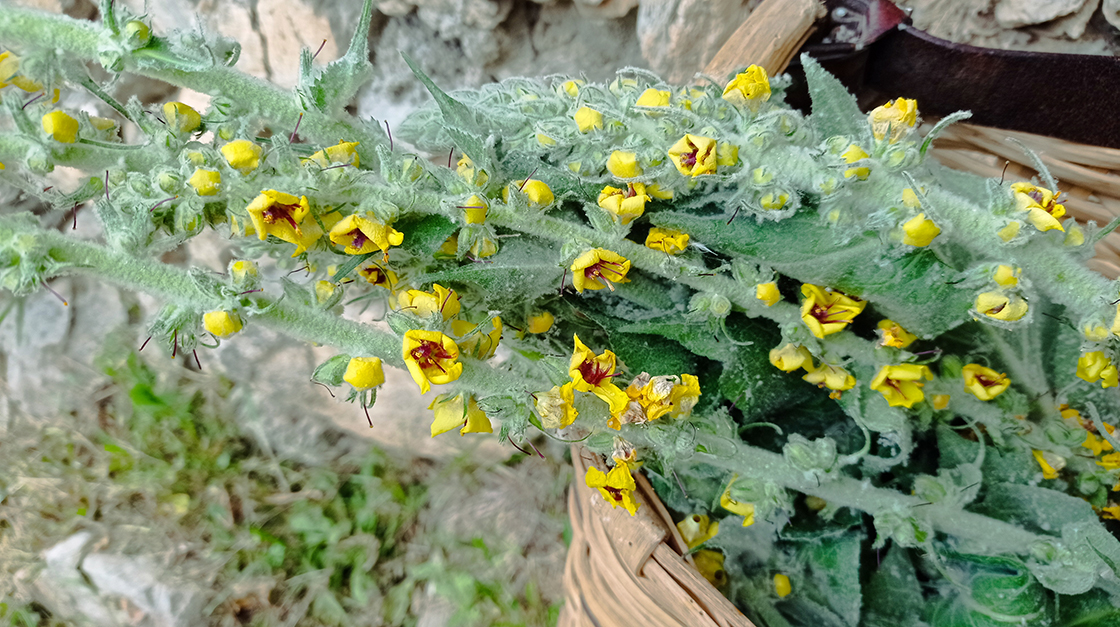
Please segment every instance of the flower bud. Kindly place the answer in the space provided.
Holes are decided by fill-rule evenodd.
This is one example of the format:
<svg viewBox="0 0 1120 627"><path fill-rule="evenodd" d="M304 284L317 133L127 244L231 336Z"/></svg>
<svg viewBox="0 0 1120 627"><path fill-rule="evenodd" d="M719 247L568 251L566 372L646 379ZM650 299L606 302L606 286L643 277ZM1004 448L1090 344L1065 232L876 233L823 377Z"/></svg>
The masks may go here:
<svg viewBox="0 0 1120 627"><path fill-rule="evenodd" d="M145 23L139 20L131 20L125 24L121 31L126 43L130 48L135 49L141 48L147 45L151 38L151 34L150 27Z"/></svg>
<svg viewBox="0 0 1120 627"><path fill-rule="evenodd" d="M218 194L221 184L221 175L219 171L197 168L188 181L199 196L212 196Z"/></svg>
<svg viewBox="0 0 1120 627"><path fill-rule="evenodd" d="M799 434L793 433L783 447L783 453L788 462L797 469L805 471L819 470L827 472L835 466L837 459L837 451L835 441L827 437L811 441Z"/></svg>
<svg viewBox="0 0 1120 627"><path fill-rule="evenodd" d="M213 311L205 314L203 317L204 326L207 331L219 338L225 338L242 330L243 326L241 319L235 312L227 311Z"/></svg>
<svg viewBox="0 0 1120 627"><path fill-rule="evenodd" d="M201 115L191 107L181 102L169 102L164 104L162 108L168 126L175 134L188 134L193 132L201 126Z"/></svg>
<svg viewBox="0 0 1120 627"><path fill-rule="evenodd" d="M382 385L385 381L385 377L380 359L375 357L352 357L349 361L342 379L358 390L367 390Z"/></svg>

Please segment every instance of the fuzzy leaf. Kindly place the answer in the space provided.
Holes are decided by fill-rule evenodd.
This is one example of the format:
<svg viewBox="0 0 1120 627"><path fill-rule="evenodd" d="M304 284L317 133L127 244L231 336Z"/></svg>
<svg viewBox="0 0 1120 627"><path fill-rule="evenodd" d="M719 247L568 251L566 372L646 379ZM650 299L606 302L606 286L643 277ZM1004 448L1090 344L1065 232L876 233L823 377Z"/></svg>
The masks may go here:
<svg viewBox="0 0 1120 627"><path fill-rule="evenodd" d="M866 627L896 627L900 625L917 625L919 621L919 613L924 604L921 588L907 550L899 546L892 546L878 564L864 591L865 619L862 624Z"/></svg>
<svg viewBox="0 0 1120 627"><path fill-rule="evenodd" d="M433 96L442 114L444 127L457 148L470 157L478 167L489 170L494 166L487 160L486 136L476 119L474 114L467 106L451 97L437 86L419 67L414 60L402 51L401 54L407 65Z"/></svg>
<svg viewBox="0 0 1120 627"><path fill-rule="evenodd" d="M417 255L428 256L436 252L449 237L457 230L458 226L442 216L436 215L429 215L425 216L409 216L399 221L393 226L405 235L401 247L409 252Z"/></svg>
<svg viewBox="0 0 1120 627"><path fill-rule="evenodd" d="M804 53L801 58L812 103L812 114L810 119L820 132L823 138L839 135L846 135L868 147L872 138L866 116L860 110L855 98L840 81L830 74L814 59Z"/></svg>
<svg viewBox="0 0 1120 627"><path fill-rule="evenodd" d="M862 604L860 574L860 561L861 533L849 533L835 538L827 538L807 548L804 554L808 561L811 578L820 592L827 594L827 601L832 610L840 616L848 627L856 627L859 623Z"/></svg>
<svg viewBox="0 0 1120 627"><path fill-rule="evenodd" d="M1030 530L1043 533L1055 534L1069 523L1096 522L1096 515L1089 504L1083 500L1055 490L1034 486L1009 483L997 483L987 486L987 495L981 503L975 505L975 511L1002 520L1020 525Z"/></svg>
<svg viewBox="0 0 1120 627"><path fill-rule="evenodd" d="M413 278L413 283L422 284L437 282L446 285L461 283L469 284L483 297L488 304L498 308L508 307L510 303L530 301L557 288L562 271L557 262L560 257L558 248L553 244L524 236L505 240L498 254L475 263L467 262L460 266L431 272Z"/></svg>

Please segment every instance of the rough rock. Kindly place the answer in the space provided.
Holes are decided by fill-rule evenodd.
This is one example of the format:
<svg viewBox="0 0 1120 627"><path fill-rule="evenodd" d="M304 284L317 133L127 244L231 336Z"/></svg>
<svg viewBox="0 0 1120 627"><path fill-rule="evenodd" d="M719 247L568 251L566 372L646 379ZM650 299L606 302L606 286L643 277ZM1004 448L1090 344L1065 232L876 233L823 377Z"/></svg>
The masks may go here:
<svg viewBox="0 0 1120 627"><path fill-rule="evenodd" d="M1103 0L1102 5L1102 13L1106 20L1115 28L1120 29L1120 0Z"/></svg>
<svg viewBox="0 0 1120 627"><path fill-rule="evenodd" d="M1064 37L1070 39L1079 39L1085 33L1090 21L1101 4L1101 0L1088 0L1080 9L1075 12L1053 21L1043 26L1043 32L1049 37Z"/></svg>
<svg viewBox="0 0 1120 627"><path fill-rule="evenodd" d="M574 5L581 15L594 19L617 19L623 17L640 4L638 0L574 0Z"/></svg>
<svg viewBox="0 0 1120 627"><path fill-rule="evenodd" d="M1086 4L1087 0L1000 0L995 9L995 18L1003 28L1012 28L1045 23L1060 17L1072 14L1078 11Z"/></svg>
<svg viewBox="0 0 1120 627"><path fill-rule="evenodd" d="M759 2L758 0L642 0L638 10L637 31L642 53L651 68L669 82L685 83L704 67Z"/></svg>

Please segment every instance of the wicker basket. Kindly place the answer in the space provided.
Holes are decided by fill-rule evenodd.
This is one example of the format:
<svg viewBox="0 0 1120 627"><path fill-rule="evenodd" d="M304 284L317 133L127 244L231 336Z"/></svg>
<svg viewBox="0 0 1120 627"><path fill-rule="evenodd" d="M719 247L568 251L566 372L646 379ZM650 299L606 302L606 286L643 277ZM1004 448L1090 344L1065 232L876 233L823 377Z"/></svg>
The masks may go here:
<svg viewBox="0 0 1120 627"><path fill-rule="evenodd" d="M587 488L582 481L590 465L606 471L605 459L576 444L572 451L575 474L568 501L573 532L565 573L566 603L560 615L559 627L597 627L754 626L696 570L667 511L644 476L637 475L636 499L643 505L633 518L622 509L612 509L594 489ZM1078 144L1044 136L963 124L950 125L933 144L932 156L951 168L1009 181L1029 180L1036 174L1022 148L1008 140L1014 139L1036 152L1060 184L1066 211L1082 223L1093 219L1101 226L1120 214L1120 150ZM766 0L750 15L703 73L722 76L755 60L772 75L784 70L797 47L806 38L821 7L815 0ZM1120 231L1101 238L1089 266L1111 279L1120 276Z"/></svg>

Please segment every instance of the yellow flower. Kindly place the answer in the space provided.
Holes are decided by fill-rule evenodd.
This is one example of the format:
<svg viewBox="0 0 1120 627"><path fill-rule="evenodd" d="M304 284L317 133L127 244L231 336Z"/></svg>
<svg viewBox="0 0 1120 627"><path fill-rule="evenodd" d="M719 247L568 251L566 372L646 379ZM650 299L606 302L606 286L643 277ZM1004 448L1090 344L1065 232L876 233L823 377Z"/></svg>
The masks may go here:
<svg viewBox="0 0 1120 627"><path fill-rule="evenodd" d="M720 588L727 584L728 579L724 566L725 557L721 552L710 550L700 550L693 554L693 560L698 572L714 586Z"/></svg>
<svg viewBox="0 0 1120 627"><path fill-rule="evenodd" d="M426 318L439 311L445 321L450 319L460 312L461 306L459 295L454 291L437 284L433 284L432 292L426 292L419 290L409 290L399 295L400 310L409 309L413 313L422 318Z"/></svg>
<svg viewBox="0 0 1120 627"><path fill-rule="evenodd" d="M574 349L570 362L569 373L576 391L591 392L609 404L611 415L616 415L625 410L629 402L627 394L613 383L613 379L616 375L616 355L608 349L598 356L581 342L577 334L574 338Z"/></svg>
<svg viewBox="0 0 1120 627"><path fill-rule="evenodd" d="M667 90L658 90L654 88L648 88L640 95L635 104L638 106L651 107L662 107L670 105L671 92Z"/></svg>
<svg viewBox="0 0 1120 627"><path fill-rule="evenodd" d="M776 282L769 282L756 285L756 298L764 302L769 307L775 304L781 300L781 295Z"/></svg>
<svg viewBox="0 0 1120 627"><path fill-rule="evenodd" d="M1011 187L1018 210L1028 212L1028 220L1040 231L1056 230L1065 231L1058 220L1065 215L1065 209L1063 205L1056 202L1056 195L1050 190L1027 183L1013 183Z"/></svg>
<svg viewBox="0 0 1120 627"><path fill-rule="evenodd" d="M371 285L384 287L392 293L398 280L396 273L391 270L386 269L376 265L359 268L359 275L363 277Z"/></svg>
<svg viewBox="0 0 1120 627"><path fill-rule="evenodd" d="M1101 508L1101 515L1102 519L1120 520L1120 505L1112 505Z"/></svg>
<svg viewBox="0 0 1120 627"><path fill-rule="evenodd" d="M581 293L585 290L599 290L605 287L614 290L614 283L624 283L630 281L625 277L630 268L631 262L620 255L609 250L599 248L588 251L579 256L572 264L570 268L573 274L572 281L577 292Z"/></svg>
<svg viewBox="0 0 1120 627"><path fill-rule="evenodd" d="M452 398L445 395L438 395L428 407L433 410L434 418L430 428L431 438L459 427L460 433L463 437L468 433L493 433L491 421L478 406L474 397L470 396L464 404L464 394L460 393Z"/></svg>
<svg viewBox="0 0 1120 627"><path fill-rule="evenodd" d="M759 202L763 209L771 211L776 211L782 209L787 203L789 199L789 194L778 192L768 192L759 199Z"/></svg>
<svg viewBox="0 0 1120 627"><path fill-rule="evenodd" d="M917 123L917 100L900 98L891 101L874 109L867 115L875 139L881 141L889 138L889 143L894 143L906 135Z"/></svg>
<svg viewBox="0 0 1120 627"><path fill-rule="evenodd" d="M1088 449L1092 452L1094 456L1099 456L1104 452L1113 450L1111 443L1107 440L1091 432L1086 431L1086 438L1082 445L1083 447Z"/></svg>
<svg viewBox="0 0 1120 627"><path fill-rule="evenodd" d="M501 338L503 330L503 326L500 317L495 316L489 320L488 326L484 327L487 323L477 325L461 320L454 320L451 324L451 332L461 339L457 340L461 353L482 360L487 359L493 356Z"/></svg>
<svg viewBox="0 0 1120 627"><path fill-rule="evenodd" d="M977 311L991 318L1007 321L1016 321L1022 318L1028 311L1028 303L1018 295L1007 296L999 292L985 292L978 295L974 305Z"/></svg>
<svg viewBox="0 0 1120 627"><path fill-rule="evenodd" d="M162 107L166 122L169 128L174 132L178 134L190 134L201 126L201 118L198 112L190 106L183 103L175 101L166 103Z"/></svg>
<svg viewBox="0 0 1120 627"><path fill-rule="evenodd" d="M612 152L607 162L607 170L614 176L618 178L633 178L641 175L643 171L638 163L636 153L616 150Z"/></svg>
<svg viewBox="0 0 1120 627"><path fill-rule="evenodd" d="M801 378L808 382L833 391L832 398L839 398L839 393L853 388L856 384L856 379L842 367L822 363L818 366L813 366L811 359L805 367L808 373Z"/></svg>
<svg viewBox="0 0 1120 627"><path fill-rule="evenodd" d="M922 378L932 380L933 376L931 371L927 366L912 364L884 365L876 375L870 385L871 389L881 392L891 407L900 406L911 408L914 404L922 401L924 397Z"/></svg>
<svg viewBox="0 0 1120 627"><path fill-rule="evenodd" d="M771 95L771 90L767 74L763 68L757 65L751 65L743 72L736 75L726 86L722 94L723 99L737 106L749 106L753 111L757 111L761 103L767 101Z"/></svg>
<svg viewBox="0 0 1120 627"><path fill-rule="evenodd" d="M912 188L904 188L902 195L902 200L904 207L912 209L916 209L921 207L921 202L917 195Z"/></svg>
<svg viewBox="0 0 1120 627"><path fill-rule="evenodd" d="M963 367L962 371L965 390L971 393L981 401L990 401L1005 391L1010 386L1010 381L1006 375L977 364L968 364Z"/></svg>
<svg viewBox="0 0 1120 627"><path fill-rule="evenodd" d="M646 186L646 193L647 193L654 198L661 200L671 200L674 196L674 192L671 190L661 190L659 184L655 183Z"/></svg>
<svg viewBox="0 0 1120 627"><path fill-rule="evenodd" d="M557 142L552 138L542 133L535 133L535 137L538 143L543 146L554 146Z"/></svg>
<svg viewBox="0 0 1120 627"><path fill-rule="evenodd" d="M211 196L215 195L220 191L221 179L221 175L219 171L197 168L187 182L194 188L199 196Z"/></svg>
<svg viewBox="0 0 1120 627"><path fill-rule="evenodd" d="M26 92L30 93L39 91L44 88L41 84L26 77L18 74L20 63L20 58L9 51L5 51L0 54L0 88L4 87L11 84ZM58 102L57 89L53 102Z"/></svg>
<svg viewBox="0 0 1120 627"><path fill-rule="evenodd" d="M1085 234L1082 228L1076 225L1071 226L1070 230L1063 241L1063 246L1068 246L1075 247L1083 245L1085 241Z"/></svg>
<svg viewBox="0 0 1120 627"><path fill-rule="evenodd" d="M326 280L320 280L315 283L315 293L317 301L321 306L331 302L336 295L336 291L342 288L338 285Z"/></svg>
<svg viewBox="0 0 1120 627"><path fill-rule="evenodd" d="M921 247L927 246L940 234L941 230L932 220L925 218L925 213L920 213L906 222L902 226L904 233L903 243L910 246Z"/></svg>
<svg viewBox="0 0 1120 627"><path fill-rule="evenodd" d="M601 130L603 127L603 117L600 112L589 107L585 106L577 110L574 116L574 119L580 132L587 133L593 130Z"/></svg>
<svg viewBox="0 0 1120 627"><path fill-rule="evenodd" d="M220 338L224 338L240 331L243 327L241 319L235 312L227 311L212 311L203 315L204 328L213 335Z"/></svg>
<svg viewBox="0 0 1120 627"><path fill-rule="evenodd" d="M856 144L851 144L840 156L844 159L845 163L850 164L869 158L868 154ZM846 169L844 173L845 178L857 178L860 180L866 180L870 173L870 168L865 166Z"/></svg>
<svg viewBox="0 0 1120 627"><path fill-rule="evenodd" d="M866 306L866 301L851 297L837 291L827 291L822 287L810 284L802 284L802 292L805 297L801 309L801 317L814 336L822 339L826 336L844 330Z"/></svg>
<svg viewBox="0 0 1120 627"><path fill-rule="evenodd" d="M221 148L221 153L231 167L245 175L259 167L262 147L248 140L240 139L229 142Z"/></svg>
<svg viewBox="0 0 1120 627"><path fill-rule="evenodd" d="M1018 221L1011 221L997 232L997 234L1004 242L1009 242L1015 238L1019 233L1021 225Z"/></svg>
<svg viewBox="0 0 1120 627"><path fill-rule="evenodd" d="M1108 470L1114 470L1120 468L1120 453L1116 452L1102 456L1103 457L1095 463L1100 466ZM1064 467L1064 459L1059 457L1063 465ZM1062 468L1058 468L1059 471Z"/></svg>
<svg viewBox="0 0 1120 627"><path fill-rule="evenodd" d="M344 253L351 255L358 255L370 253L379 248L387 257L389 247L400 245L403 241L403 233L397 231L391 227L365 215L352 214L344 218L332 227L329 234L330 239L335 244L345 246Z"/></svg>
<svg viewBox="0 0 1120 627"><path fill-rule="evenodd" d="M666 253L672 255L683 253L688 247L690 238L688 234L673 230L654 227L650 229L645 242L645 246L654 250L658 250Z"/></svg>
<svg viewBox="0 0 1120 627"><path fill-rule="evenodd" d="M464 217L467 224L484 224L488 211L488 206L486 202L477 195L471 195L465 202L465 204L461 207L464 211Z"/></svg>
<svg viewBox="0 0 1120 627"><path fill-rule="evenodd" d="M676 524L676 526L689 549L693 549L714 537L718 534L719 528L719 521L709 521L708 515L694 514L685 518Z"/></svg>
<svg viewBox="0 0 1120 627"><path fill-rule="evenodd" d="M1065 467L1065 460L1059 456L1036 449L1032 449L1032 453L1043 472L1044 479L1056 479L1060 470Z"/></svg>
<svg viewBox="0 0 1120 627"><path fill-rule="evenodd" d="M1020 269L1007 265L1002 264L997 267L993 274L993 280L999 285L1003 287L1013 287L1017 285L1019 281L1018 277L1021 271Z"/></svg>
<svg viewBox="0 0 1120 627"><path fill-rule="evenodd" d="M897 348L905 348L918 339L916 336L908 332L897 323L888 319L884 319L877 324L878 328L882 333L881 345Z"/></svg>
<svg viewBox="0 0 1120 627"><path fill-rule="evenodd" d="M697 376L685 373L680 376L680 383L673 386L670 392L669 400L672 408L669 413L670 418L680 418L689 416L697 403L701 392Z"/></svg>
<svg viewBox="0 0 1120 627"><path fill-rule="evenodd" d="M562 92L573 98L577 97L579 94L579 89L584 83L584 81L579 79L575 79L569 80L563 82L560 87Z"/></svg>
<svg viewBox="0 0 1120 627"><path fill-rule="evenodd" d="M381 359L374 357L352 357L348 363L343 379L347 383L358 390L368 390L382 385L385 381Z"/></svg>
<svg viewBox="0 0 1120 627"><path fill-rule="evenodd" d="M785 372L793 372L808 365L811 368L813 364L811 353L803 346L788 343L780 348L771 349L769 356L770 363L779 369Z"/></svg>
<svg viewBox="0 0 1120 627"><path fill-rule="evenodd" d="M1083 354L1079 359L1076 373L1078 377L1090 383L1100 380L1102 388L1116 387L1120 378L1117 368L1107 356L1101 351L1094 351Z"/></svg>
<svg viewBox="0 0 1120 627"><path fill-rule="evenodd" d="M402 357L413 379L418 385L422 393L427 393L430 389L430 384L445 384L457 380L462 373L463 365L457 361L459 354L458 346L451 338L437 331L411 330L405 333L402 345Z"/></svg>
<svg viewBox="0 0 1120 627"><path fill-rule="evenodd" d="M528 333L535 334L541 334L550 330L554 323L555 319L552 313L547 311L543 311L529 317L526 329Z"/></svg>
<svg viewBox="0 0 1120 627"><path fill-rule="evenodd" d="M636 484L630 471L629 465L625 461L615 460L616 464L608 473L604 473L594 466L590 466L585 477L585 484L589 487L598 489L606 501L614 508L621 506L634 516L639 506L633 499L633 493L636 488Z"/></svg>
<svg viewBox="0 0 1120 627"><path fill-rule="evenodd" d="M668 155L681 174L692 177L708 174L715 174L717 167L716 140L709 138L690 134L686 134L668 150Z"/></svg>
<svg viewBox="0 0 1120 627"><path fill-rule="evenodd" d="M313 220L306 225L302 224L310 211L306 196L298 197L273 190L263 190L247 208L254 230L262 241L267 239L268 235L273 235L282 240L296 245L294 256L303 252L322 235L322 231Z"/></svg>
<svg viewBox="0 0 1120 627"><path fill-rule="evenodd" d="M76 119L62 111L53 111L42 116L42 129L55 140L61 143L75 143L78 137L79 125Z"/></svg>
<svg viewBox="0 0 1120 627"><path fill-rule="evenodd" d="M542 208L553 203L554 199L553 193L547 184L541 181L535 180L518 180L505 187L503 191L503 200L508 203L509 199L510 187L514 187L518 189L527 196L530 206L536 206Z"/></svg>
<svg viewBox="0 0 1120 627"><path fill-rule="evenodd" d="M549 391L535 396L535 404L543 427L556 429L566 427L572 424L578 415L578 411L574 407L574 396L573 389L574 383L570 382L560 386L555 386Z"/></svg>
<svg viewBox="0 0 1120 627"><path fill-rule="evenodd" d="M731 496L731 490L734 483L737 479L737 475L736 474L721 495L720 500L721 507L733 513L745 517L741 526L746 527L754 525L755 507L753 503L745 503L734 500Z"/></svg>
<svg viewBox="0 0 1120 627"><path fill-rule="evenodd" d="M479 187L485 186L489 179L485 171L476 170L473 162L468 156L464 154L457 163L457 174L469 184Z"/></svg>
<svg viewBox="0 0 1120 627"><path fill-rule="evenodd" d="M598 196L598 203L600 207L612 214L615 220L624 225L643 215L646 202L652 198L646 193L646 186L641 183L628 183L625 190L609 186L605 186Z"/></svg>
<svg viewBox="0 0 1120 627"><path fill-rule="evenodd" d="M792 591L791 583L787 575L779 573L773 576L773 583L775 592L779 597L783 598L789 595Z"/></svg>
<svg viewBox="0 0 1120 627"><path fill-rule="evenodd" d="M322 168L330 167L334 165L347 164L358 167L360 160L356 148L359 142L349 142L339 141L338 145L327 147L326 149L317 151L308 158L301 161L303 165L314 163L318 165Z"/></svg>

